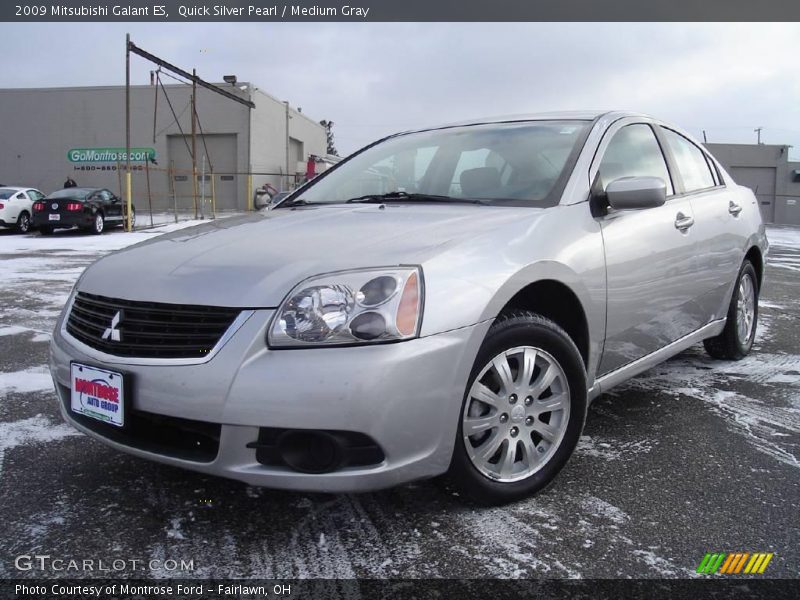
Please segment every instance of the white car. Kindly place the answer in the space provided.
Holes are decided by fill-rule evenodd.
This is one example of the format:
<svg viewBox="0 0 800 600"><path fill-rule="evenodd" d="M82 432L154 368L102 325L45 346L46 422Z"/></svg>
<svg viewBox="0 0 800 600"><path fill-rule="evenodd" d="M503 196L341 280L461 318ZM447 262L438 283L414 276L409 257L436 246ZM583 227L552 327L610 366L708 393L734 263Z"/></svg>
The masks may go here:
<svg viewBox="0 0 800 600"><path fill-rule="evenodd" d="M45 196L41 191L31 188L5 186L0 188L0 227L16 227L21 233L26 233L30 230L31 224L32 206L33 202L43 199Z"/></svg>

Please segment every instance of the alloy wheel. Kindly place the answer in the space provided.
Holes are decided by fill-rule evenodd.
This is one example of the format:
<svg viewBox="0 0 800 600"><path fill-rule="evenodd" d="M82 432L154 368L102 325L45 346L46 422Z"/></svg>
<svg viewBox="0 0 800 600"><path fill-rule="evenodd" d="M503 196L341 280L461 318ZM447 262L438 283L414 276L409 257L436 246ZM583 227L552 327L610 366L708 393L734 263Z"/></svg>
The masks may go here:
<svg viewBox="0 0 800 600"><path fill-rule="evenodd" d="M30 219L27 213L22 213L19 218L18 225L19 231L22 233L27 233L30 228Z"/></svg>
<svg viewBox="0 0 800 600"><path fill-rule="evenodd" d="M753 333L755 320L755 287L751 276L746 273L741 277L738 288L737 309L737 336L741 345L747 346Z"/></svg>
<svg viewBox="0 0 800 600"><path fill-rule="evenodd" d="M463 441L472 464L484 475L495 481L512 482L527 478L542 468L552 457L561 443L569 421L570 394L565 371L553 356L541 349L530 346L520 346L504 351L493 358L479 373L470 389L462 418Z"/></svg>

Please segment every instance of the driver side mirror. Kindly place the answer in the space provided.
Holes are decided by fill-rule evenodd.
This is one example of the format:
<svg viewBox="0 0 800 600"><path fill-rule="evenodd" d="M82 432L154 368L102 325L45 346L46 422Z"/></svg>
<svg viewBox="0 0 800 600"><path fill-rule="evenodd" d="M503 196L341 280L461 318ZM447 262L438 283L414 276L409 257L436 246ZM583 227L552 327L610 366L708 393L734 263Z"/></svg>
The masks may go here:
<svg viewBox="0 0 800 600"><path fill-rule="evenodd" d="M613 208L619 210L652 208L664 205L666 201L666 183L661 177L640 176L638 177L623 177L610 182L606 187L605 191L608 203Z"/></svg>

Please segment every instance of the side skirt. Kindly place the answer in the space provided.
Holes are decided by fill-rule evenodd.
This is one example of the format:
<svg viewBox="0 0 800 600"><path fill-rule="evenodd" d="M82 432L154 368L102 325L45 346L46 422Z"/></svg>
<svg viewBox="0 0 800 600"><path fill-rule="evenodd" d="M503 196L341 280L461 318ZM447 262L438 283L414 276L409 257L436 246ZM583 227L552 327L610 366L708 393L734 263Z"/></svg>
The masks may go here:
<svg viewBox="0 0 800 600"><path fill-rule="evenodd" d="M597 379L588 392L588 397L590 401L619 384L661 363L697 343L705 339L718 335L725 328L725 319L720 319L711 322L694 332L689 334L650 354L640 358L628 364Z"/></svg>

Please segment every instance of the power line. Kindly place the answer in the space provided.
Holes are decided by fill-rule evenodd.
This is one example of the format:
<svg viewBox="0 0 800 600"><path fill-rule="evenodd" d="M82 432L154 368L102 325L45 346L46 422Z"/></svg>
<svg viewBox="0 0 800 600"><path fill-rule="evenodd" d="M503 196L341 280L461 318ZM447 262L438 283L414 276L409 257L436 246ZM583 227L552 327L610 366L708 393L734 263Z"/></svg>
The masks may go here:
<svg viewBox="0 0 800 600"><path fill-rule="evenodd" d="M178 82L184 85L191 86L191 83L177 77L173 75L167 71L163 71L159 68L158 72L163 74Z"/></svg>
<svg viewBox="0 0 800 600"><path fill-rule="evenodd" d="M196 110L196 105L195 107L195 117L200 128L201 138L205 152L206 157L209 163L209 168L212 173L214 171L213 166L210 155L208 149L206 145L205 134L201 123L199 117L199 115Z"/></svg>
<svg viewBox="0 0 800 600"><path fill-rule="evenodd" d="M183 130L181 126L165 88L162 81L158 77L158 83L160 86L177 125L180 132L185 145L189 153L190 157L194 158L193 154L186 139L186 135Z"/></svg>

